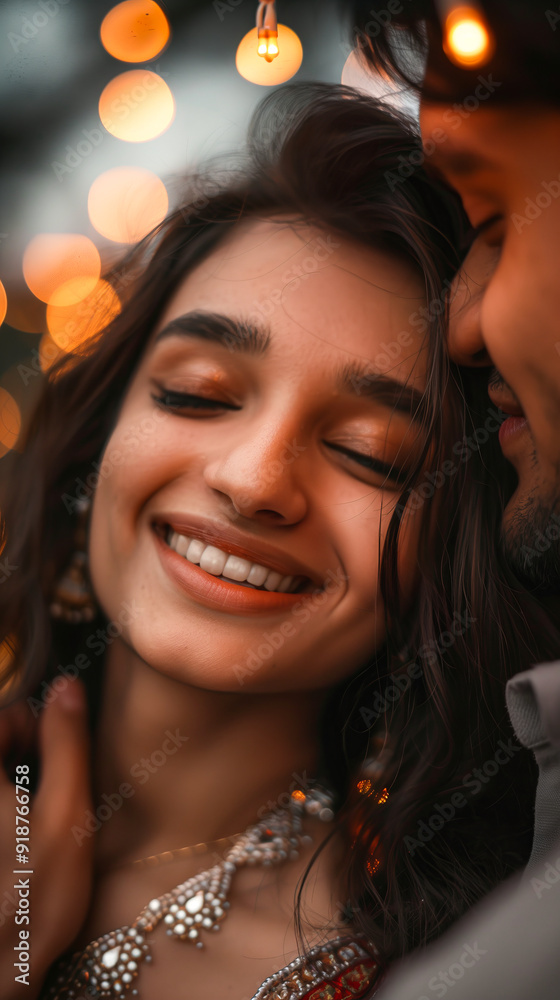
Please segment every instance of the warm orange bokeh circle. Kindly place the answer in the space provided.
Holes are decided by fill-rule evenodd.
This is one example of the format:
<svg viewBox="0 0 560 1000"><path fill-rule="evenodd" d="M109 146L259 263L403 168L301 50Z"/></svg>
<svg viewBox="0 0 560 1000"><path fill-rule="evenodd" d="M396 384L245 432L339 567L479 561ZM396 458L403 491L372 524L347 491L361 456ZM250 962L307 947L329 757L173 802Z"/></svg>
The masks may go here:
<svg viewBox="0 0 560 1000"><path fill-rule="evenodd" d="M109 11L102 21L100 35L103 46L114 58L127 62L143 62L154 58L165 48L170 36L169 23L161 7L153 0L125 0Z"/></svg>

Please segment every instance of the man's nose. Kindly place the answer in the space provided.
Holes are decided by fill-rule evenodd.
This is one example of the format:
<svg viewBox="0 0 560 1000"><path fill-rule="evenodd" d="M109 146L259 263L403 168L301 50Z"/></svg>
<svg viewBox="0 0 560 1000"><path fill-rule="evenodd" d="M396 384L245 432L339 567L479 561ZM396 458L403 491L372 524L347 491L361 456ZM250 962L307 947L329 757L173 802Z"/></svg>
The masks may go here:
<svg viewBox="0 0 560 1000"><path fill-rule="evenodd" d="M493 364L486 348L481 318L482 305L487 286L497 263L498 255L496 248L475 244L467 256L451 287L449 297L449 317L448 346L451 358L459 364L474 366L487 366Z"/></svg>

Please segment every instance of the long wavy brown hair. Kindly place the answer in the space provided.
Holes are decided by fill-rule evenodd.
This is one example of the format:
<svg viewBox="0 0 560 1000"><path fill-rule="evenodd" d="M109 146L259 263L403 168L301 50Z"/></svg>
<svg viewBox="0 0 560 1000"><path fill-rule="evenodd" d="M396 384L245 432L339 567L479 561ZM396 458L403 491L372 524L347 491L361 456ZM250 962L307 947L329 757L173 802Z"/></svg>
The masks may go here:
<svg viewBox="0 0 560 1000"><path fill-rule="evenodd" d="M86 649L86 640L105 619L82 626L50 621L49 606L55 584L71 557L76 521L74 505L63 500L77 495L77 484L90 481L152 330L178 283L243 219L279 215L310 221L324 230L397 255L422 273L428 306L413 319L424 329L429 371L421 406L425 446L403 486L383 548L381 568L388 642L327 696L321 724L322 775L338 793L336 825L349 843L344 912L390 959L430 939L529 857L535 776L532 758L513 741L503 697L506 679L530 664L558 654L559 638L543 611L500 564L496 543L501 512L514 483L498 446L481 373L462 373L447 362L445 346L445 293L460 261L464 219L455 195L417 168L408 179L392 183L402 159L417 161L421 140L406 119L348 88L317 84L285 87L264 102L253 121L246 155L239 170L185 179L180 206L106 275L123 300L122 312L76 354L56 363L45 378L40 399L25 431L23 451L4 460L10 465L0 501L6 557L17 569L0 589L0 636L15 652L5 675L11 699L42 697L46 684ZM419 508L423 523L418 559L421 582L412 608L401 608L396 564L402 515L409 505ZM102 654L84 675L94 728L101 695Z"/></svg>

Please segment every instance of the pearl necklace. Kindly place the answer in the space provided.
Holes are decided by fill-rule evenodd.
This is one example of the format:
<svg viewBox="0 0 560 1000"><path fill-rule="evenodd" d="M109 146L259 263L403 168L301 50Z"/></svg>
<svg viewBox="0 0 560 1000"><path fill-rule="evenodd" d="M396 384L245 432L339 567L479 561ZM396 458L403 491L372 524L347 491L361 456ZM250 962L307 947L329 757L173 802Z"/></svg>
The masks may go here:
<svg viewBox="0 0 560 1000"><path fill-rule="evenodd" d="M298 858L301 845L312 843L312 838L302 833L302 823L305 813L317 816L326 823L334 818L332 793L316 784L304 792L298 789L292 792L288 806L271 811L259 822L248 829L227 853L224 859L208 870L191 877L160 897L152 899L130 925L108 933L90 943L83 951L61 958L52 970L47 982L55 977L44 996L46 1000L71 1000L87 995L88 1000L115 1000L128 994L139 996L135 983L142 963L153 960L146 937L162 921L166 927L166 934L176 940L187 941L200 949L204 947L204 935L218 931L229 910L228 895L234 873L241 867L261 865L267 867Z"/></svg>

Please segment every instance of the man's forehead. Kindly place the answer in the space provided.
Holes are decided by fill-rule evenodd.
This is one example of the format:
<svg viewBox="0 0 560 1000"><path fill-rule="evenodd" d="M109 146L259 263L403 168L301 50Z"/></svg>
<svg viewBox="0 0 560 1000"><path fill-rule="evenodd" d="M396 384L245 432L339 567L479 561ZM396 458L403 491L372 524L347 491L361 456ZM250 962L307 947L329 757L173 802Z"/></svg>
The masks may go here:
<svg viewBox="0 0 560 1000"><path fill-rule="evenodd" d="M544 142L549 147L553 136L560 135L560 110L538 107L529 103L495 107L482 105L469 112L464 104L427 101L423 99L420 108L420 126L428 165L432 164L439 169L459 177L484 170L501 169L505 166L510 170L514 170L517 162L534 157Z"/></svg>
<svg viewBox="0 0 560 1000"><path fill-rule="evenodd" d="M498 139L504 123L495 121L496 115L478 114L474 113L468 118L462 119L452 106L426 103L421 108L420 121L423 143L426 156L426 168L432 166L445 173L451 173L457 177L464 177L483 171L489 171L500 167L503 153L502 143Z"/></svg>

